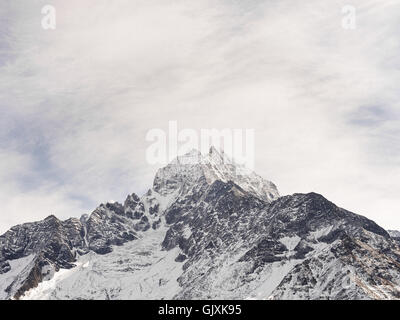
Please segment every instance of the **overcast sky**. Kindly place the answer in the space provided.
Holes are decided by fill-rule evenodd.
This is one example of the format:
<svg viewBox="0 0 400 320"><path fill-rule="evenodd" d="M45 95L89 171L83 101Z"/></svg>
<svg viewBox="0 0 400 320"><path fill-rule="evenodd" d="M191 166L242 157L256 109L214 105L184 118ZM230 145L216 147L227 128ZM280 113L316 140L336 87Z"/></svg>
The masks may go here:
<svg viewBox="0 0 400 320"><path fill-rule="evenodd" d="M156 168L146 162L146 133L153 128L167 129L169 120L177 120L180 129L223 128L255 129L255 170L264 177L275 182L282 194L316 191L342 207L367 216L386 228L400 228L400 2L388 0L317 1L255 0L199 0L193 1L145 0L31 1L21 0L0 0L0 233L15 224L44 218L50 214L65 218L91 212L99 203L111 200L123 201L128 193L142 194L150 187ZM56 8L56 30L43 30L41 9L48 3ZM344 29L342 7L350 4L356 8L356 29Z"/></svg>

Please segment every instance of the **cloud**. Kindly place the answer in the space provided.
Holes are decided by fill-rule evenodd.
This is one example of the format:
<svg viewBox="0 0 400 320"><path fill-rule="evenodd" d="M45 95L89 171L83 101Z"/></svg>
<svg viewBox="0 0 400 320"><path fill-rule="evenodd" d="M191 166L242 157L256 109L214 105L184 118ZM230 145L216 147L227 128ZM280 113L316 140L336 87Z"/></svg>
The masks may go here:
<svg viewBox="0 0 400 320"><path fill-rule="evenodd" d="M301 5L288 1L148 1L51 1L57 11L57 29L45 32L40 26L41 8L48 2L15 0L0 9L1 24L0 43L0 145L2 152L1 170L9 178L0 180L0 192L8 208L0 216L0 229L4 230L14 223L39 218L54 213L61 217L78 216L103 201L114 199L122 201L126 194L133 192L142 193L150 186L156 168L145 163L146 132L154 127L167 130L168 120L177 120L180 128L254 128L256 133L256 171L275 182L283 193L317 191L342 206L372 218L385 227L400 228L398 191L400 187L399 112L399 4L392 1L352 1L357 13L357 29L348 31L341 27L343 1L311 1Z"/></svg>

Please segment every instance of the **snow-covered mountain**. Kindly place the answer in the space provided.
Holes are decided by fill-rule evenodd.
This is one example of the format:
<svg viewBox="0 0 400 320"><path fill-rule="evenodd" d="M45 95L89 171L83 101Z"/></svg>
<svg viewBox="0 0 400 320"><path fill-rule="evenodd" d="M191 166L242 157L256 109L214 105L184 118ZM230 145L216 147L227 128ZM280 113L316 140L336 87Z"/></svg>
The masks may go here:
<svg viewBox="0 0 400 320"><path fill-rule="evenodd" d="M61 221L52 215L42 221L15 226L0 237L0 299L252 299L400 299L400 248L396 233L389 233L368 218L341 209L317 193L280 196L274 184L236 164L212 147L206 156L194 151L178 158L157 172L152 188L141 197L131 193L123 203L103 203L89 215Z"/></svg>

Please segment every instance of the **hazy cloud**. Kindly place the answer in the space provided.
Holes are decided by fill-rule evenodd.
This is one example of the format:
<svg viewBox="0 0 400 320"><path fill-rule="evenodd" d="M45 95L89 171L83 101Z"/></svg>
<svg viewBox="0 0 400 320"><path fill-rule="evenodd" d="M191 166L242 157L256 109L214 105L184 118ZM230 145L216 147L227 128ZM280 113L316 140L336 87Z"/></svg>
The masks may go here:
<svg viewBox="0 0 400 320"><path fill-rule="evenodd" d="M151 186L155 168L145 163L146 133L151 128L167 129L169 120L177 120L180 128L254 128L256 133L256 171L276 183L282 194L316 191L343 207L367 216L388 228L400 228L400 140L399 88L400 78L400 3L388 0L352 1L357 13L357 27L353 30L342 29L342 8L348 2L333 0L326 2L313 0L303 4L293 1L207 1L120 0L116 1L51 1L57 12L56 30L42 30L41 25L41 9L48 1L0 0L0 185L3 208L0 218L0 232L16 223L42 218L53 213L63 218L77 216L94 208L98 203L112 199L122 201L129 192L143 193Z"/></svg>

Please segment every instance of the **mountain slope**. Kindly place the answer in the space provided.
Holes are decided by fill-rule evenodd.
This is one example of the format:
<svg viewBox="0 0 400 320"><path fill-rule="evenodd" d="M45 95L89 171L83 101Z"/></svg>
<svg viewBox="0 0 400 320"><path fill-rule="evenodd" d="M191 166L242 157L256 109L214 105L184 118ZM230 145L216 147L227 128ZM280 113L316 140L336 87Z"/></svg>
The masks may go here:
<svg viewBox="0 0 400 320"><path fill-rule="evenodd" d="M212 148L206 156L194 151L178 158L157 172L152 189L140 198L134 194L129 195L124 204L112 203L102 204L89 216L63 221L51 216L42 221L14 227L0 237L0 298L49 299L197 299L207 298L240 299L400 299L400 250L397 239L369 219L342 209L316 193L302 194L280 197L275 185L252 172L245 170Z"/></svg>

